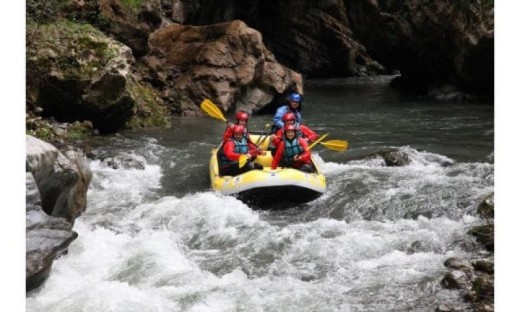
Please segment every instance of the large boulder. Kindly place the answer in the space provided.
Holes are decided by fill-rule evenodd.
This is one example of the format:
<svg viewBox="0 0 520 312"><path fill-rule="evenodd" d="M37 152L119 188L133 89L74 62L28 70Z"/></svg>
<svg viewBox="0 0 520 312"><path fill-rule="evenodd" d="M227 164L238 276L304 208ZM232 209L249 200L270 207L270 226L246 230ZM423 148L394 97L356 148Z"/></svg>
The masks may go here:
<svg viewBox="0 0 520 312"><path fill-rule="evenodd" d="M150 87L140 82L130 73L130 68L134 61L132 51L126 46L108 37L98 30L87 24L79 24L64 20L48 24L27 23L27 96L28 108L37 107L42 110L41 114L46 117L53 117L60 122L70 122L88 120L92 121L93 127L104 133L114 132L129 126L133 119L149 119L161 125L167 125L168 111L154 90ZM135 121L132 125L139 125L139 121Z"/></svg>
<svg viewBox="0 0 520 312"><path fill-rule="evenodd" d="M32 173L28 172L26 174L26 291L31 290L41 285L48 276L54 259L66 251L71 242L77 238L77 233L72 230L72 224L65 219L50 216L43 211L41 205L41 199L37 184Z"/></svg>
<svg viewBox="0 0 520 312"><path fill-rule="evenodd" d="M185 116L194 116L203 114L199 107L200 102L205 98L209 98L225 111L241 109L251 112L258 110L289 90L296 90L302 92L302 79L301 75L279 64L271 52L265 47L261 34L240 20L227 23L216 24L205 26L195 26L175 24L159 29L149 36L149 54L140 60L149 69L148 78L156 86L163 89L163 99L173 105L173 110ZM173 96L171 90L178 90ZM181 103L177 107L174 103Z"/></svg>
<svg viewBox="0 0 520 312"><path fill-rule="evenodd" d="M52 145L28 135L26 139L26 288L29 290L39 286L48 276L54 259L64 253L78 234L71 230L75 220L86 208L86 196L92 173L81 152L69 150L62 153Z"/></svg>
<svg viewBox="0 0 520 312"><path fill-rule="evenodd" d="M75 218L79 216L86 209L86 194L92 177L92 173L88 165L84 156L78 151L68 151L62 153L52 145L28 135L26 137L26 172L30 172L34 176L41 198L41 205L43 210L49 215L66 219L68 222L73 223Z"/></svg>

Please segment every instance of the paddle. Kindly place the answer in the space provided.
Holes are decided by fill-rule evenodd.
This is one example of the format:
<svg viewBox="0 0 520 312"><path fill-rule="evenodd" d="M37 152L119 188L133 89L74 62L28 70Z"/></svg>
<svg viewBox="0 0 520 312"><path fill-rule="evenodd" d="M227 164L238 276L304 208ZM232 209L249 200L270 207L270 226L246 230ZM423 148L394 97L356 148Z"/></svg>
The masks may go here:
<svg viewBox="0 0 520 312"><path fill-rule="evenodd" d="M326 138L329 134L330 133L327 133L323 135L315 141L310 145L309 146L309 150L311 149Z"/></svg>
<svg viewBox="0 0 520 312"><path fill-rule="evenodd" d="M221 111L212 101L208 99L204 99L201 103L200 108L210 116L214 118L219 119L227 123L228 123L227 119L226 119Z"/></svg>
<svg viewBox="0 0 520 312"><path fill-rule="evenodd" d="M327 148L331 150L338 151L345 151L348 147L348 143L347 141L339 140L328 140L330 141L320 142L320 144Z"/></svg>
<svg viewBox="0 0 520 312"><path fill-rule="evenodd" d="M239 158L239 168L242 168L247 162L249 158L245 154L241 154Z"/></svg>

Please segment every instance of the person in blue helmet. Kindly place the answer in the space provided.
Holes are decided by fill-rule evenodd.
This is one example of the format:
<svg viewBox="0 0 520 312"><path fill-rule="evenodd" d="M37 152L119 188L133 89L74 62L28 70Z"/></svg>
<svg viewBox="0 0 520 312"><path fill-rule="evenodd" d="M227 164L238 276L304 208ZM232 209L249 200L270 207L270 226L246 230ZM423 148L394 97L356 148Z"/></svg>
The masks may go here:
<svg viewBox="0 0 520 312"><path fill-rule="evenodd" d="M289 95L288 100L288 104L282 106L278 108L273 118L273 126L271 130L272 133L276 133L279 129L283 129L284 123L282 119L284 115L288 112L292 112L295 116L295 125L298 126L302 121L301 109L302 107L302 97L299 93L295 92Z"/></svg>

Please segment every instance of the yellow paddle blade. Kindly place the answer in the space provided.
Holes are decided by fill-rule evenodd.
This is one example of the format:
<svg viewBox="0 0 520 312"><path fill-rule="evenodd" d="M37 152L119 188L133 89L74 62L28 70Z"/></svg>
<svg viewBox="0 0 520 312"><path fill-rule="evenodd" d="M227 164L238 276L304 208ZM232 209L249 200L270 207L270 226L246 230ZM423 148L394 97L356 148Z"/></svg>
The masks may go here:
<svg viewBox="0 0 520 312"><path fill-rule="evenodd" d="M330 133L327 133L323 135L309 146L309 149L311 149L326 138L329 134Z"/></svg>
<svg viewBox="0 0 520 312"><path fill-rule="evenodd" d="M241 168L245 165L249 158L246 155L242 154L241 156L240 154L239 161L239 168Z"/></svg>
<svg viewBox="0 0 520 312"><path fill-rule="evenodd" d="M204 99L201 103L200 108L210 116L214 118L219 119L225 122L227 122L227 121L220 109L210 100L208 99Z"/></svg>
<svg viewBox="0 0 520 312"><path fill-rule="evenodd" d="M331 150L338 151L345 151L348 147L348 143L347 141L339 140L328 140L330 141L320 142L320 144Z"/></svg>

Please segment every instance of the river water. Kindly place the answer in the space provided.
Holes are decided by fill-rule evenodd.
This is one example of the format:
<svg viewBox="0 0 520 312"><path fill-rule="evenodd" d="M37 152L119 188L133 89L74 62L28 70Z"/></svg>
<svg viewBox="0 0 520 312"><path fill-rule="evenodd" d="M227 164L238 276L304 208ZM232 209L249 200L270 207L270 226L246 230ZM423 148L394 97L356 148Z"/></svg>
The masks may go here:
<svg viewBox="0 0 520 312"><path fill-rule="evenodd" d="M443 289L439 284L447 270L442 264L448 257L475 258L486 254L467 232L470 227L483 222L476 213L476 206L483 197L494 190L494 143L493 106L488 103L437 102L426 99L402 96L388 86L391 77L382 77L307 81L303 113L305 123L320 133L330 132L329 139L347 140L351 147L345 152L335 152L316 146L314 156L327 179L327 192L315 201L284 210L254 210L233 197L219 195L209 189L208 165L211 148L218 144L225 126L223 122L210 118L175 118L171 129L124 132L92 142L94 158L89 161L94 174L89 190L87 210L76 222L74 228L80 236L70 246L68 254L55 261L49 278L43 286L27 295L27 311L372 311L432 311L441 303L456 304L463 309L467 308L457 291ZM381 159L367 156L389 149L398 149L410 158L411 164L401 167L386 167ZM261 131L271 119L271 115L253 115L249 129Z"/></svg>

